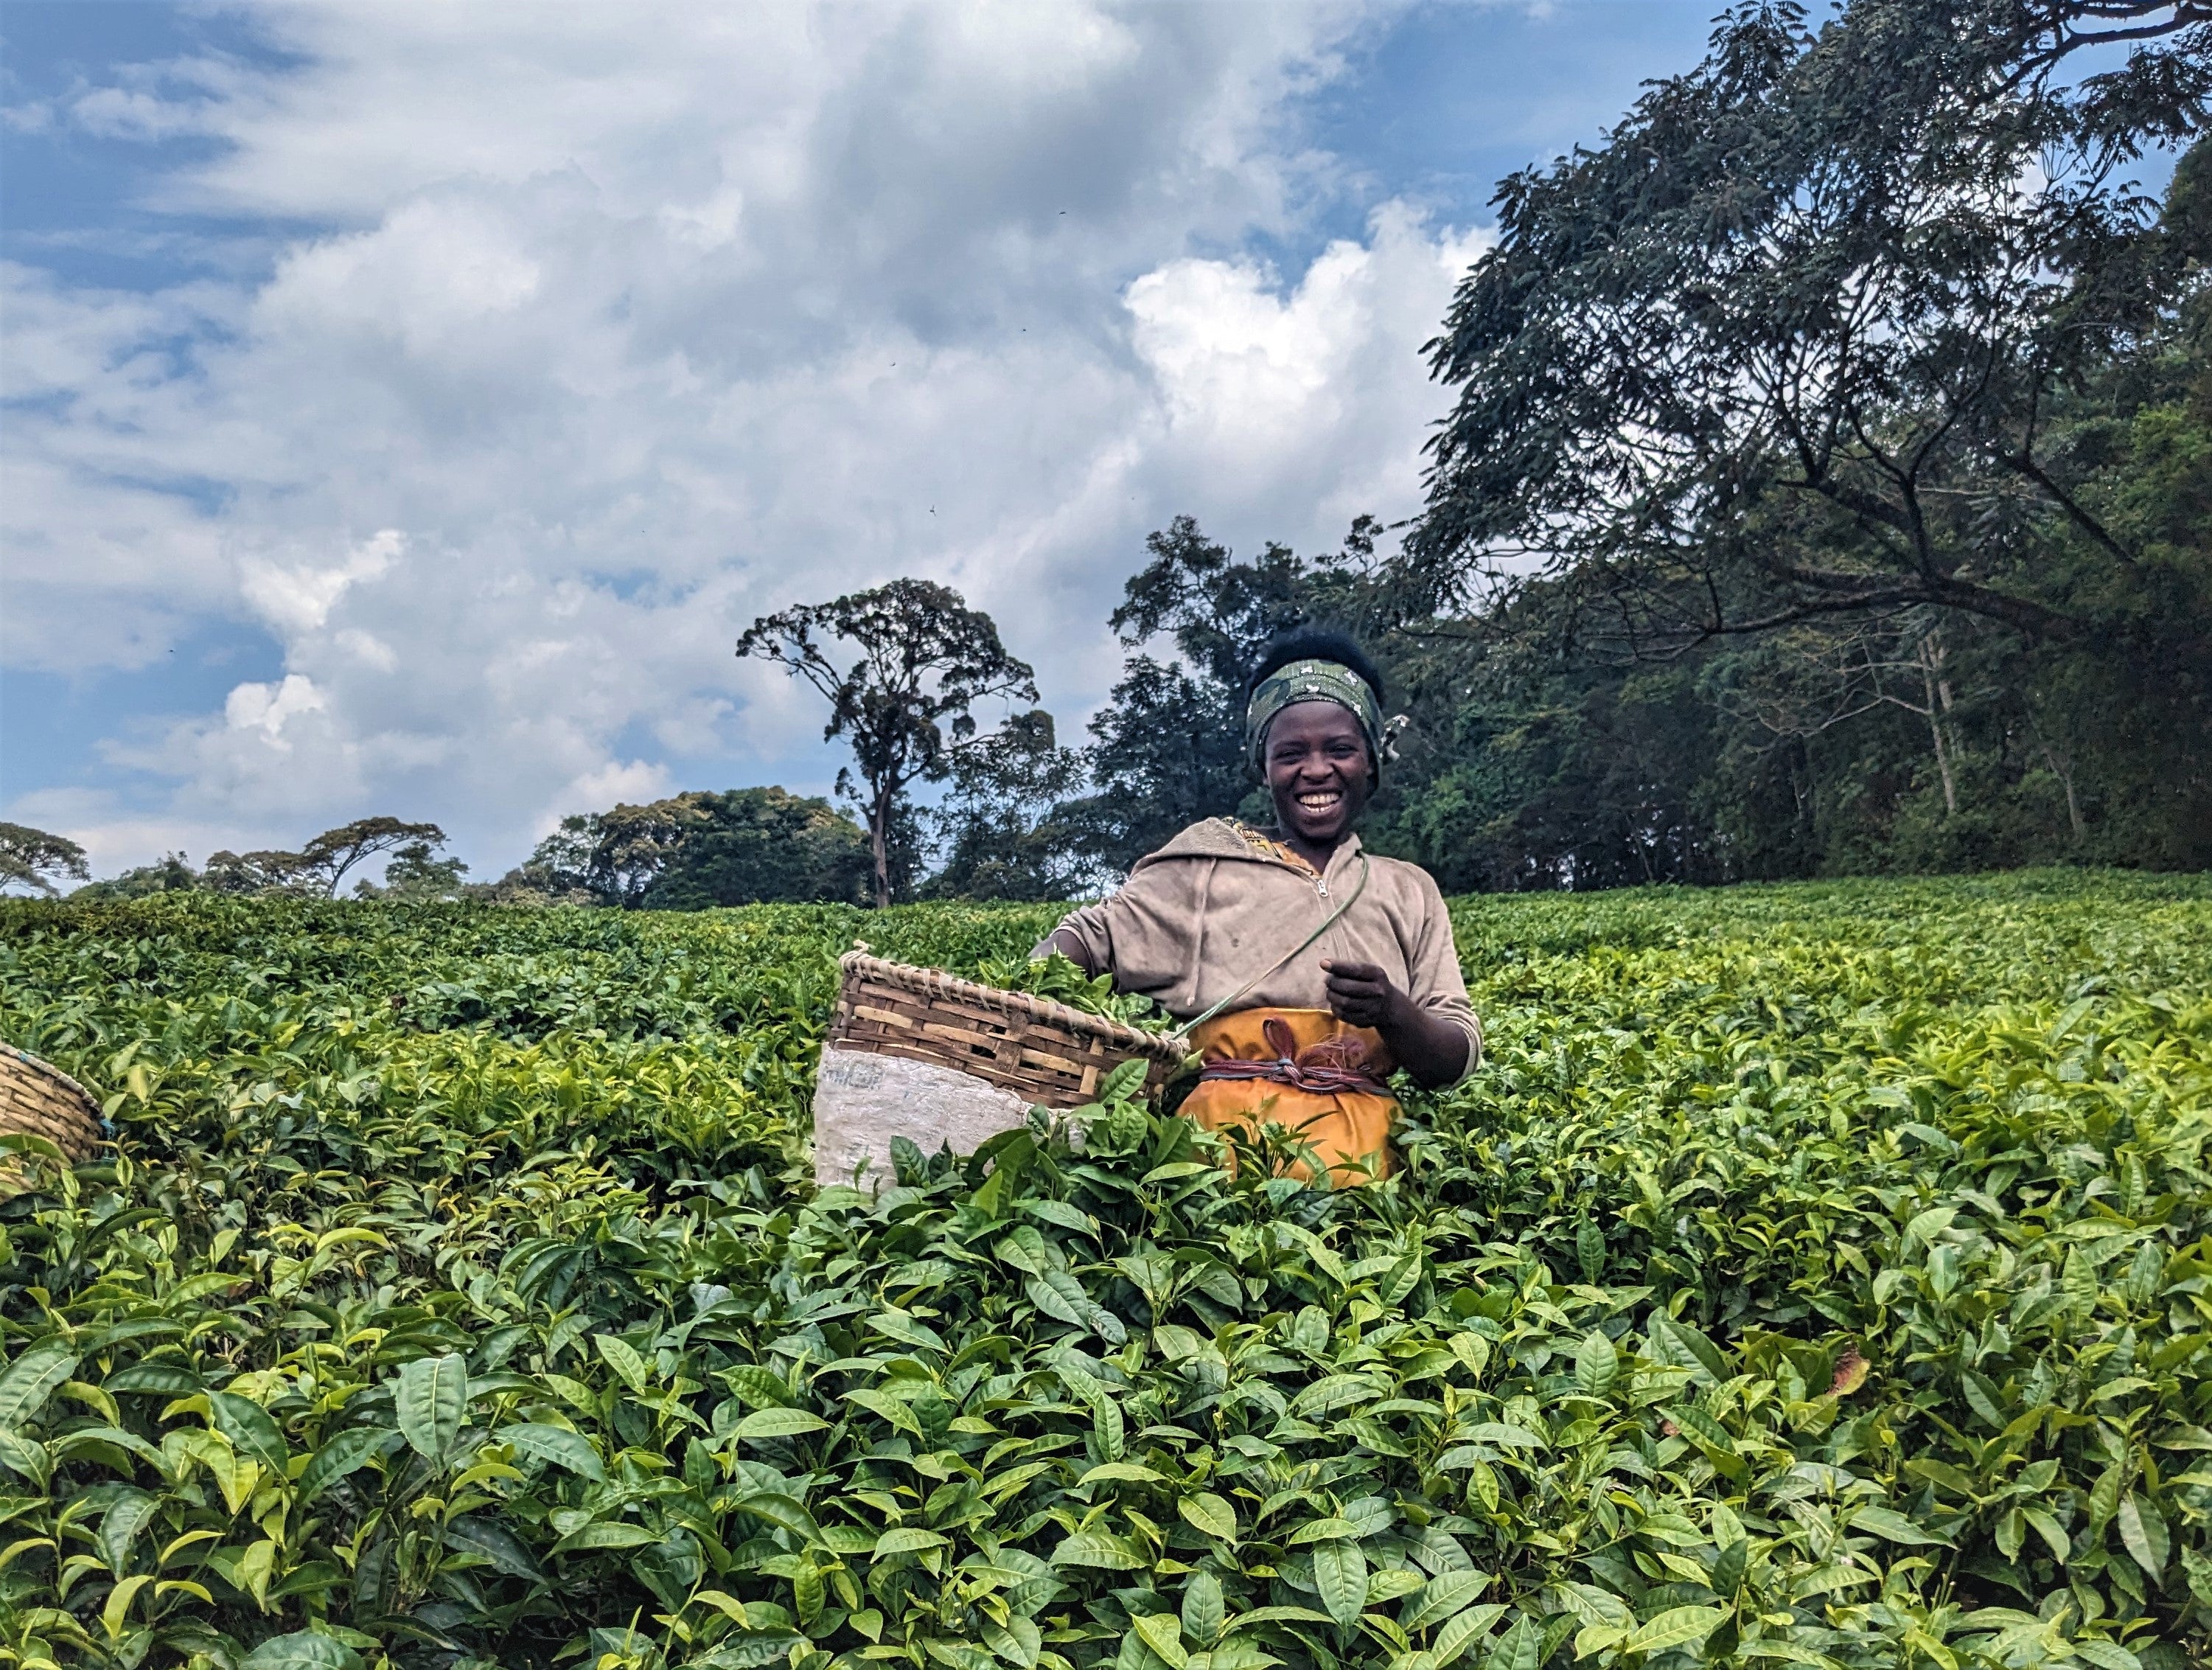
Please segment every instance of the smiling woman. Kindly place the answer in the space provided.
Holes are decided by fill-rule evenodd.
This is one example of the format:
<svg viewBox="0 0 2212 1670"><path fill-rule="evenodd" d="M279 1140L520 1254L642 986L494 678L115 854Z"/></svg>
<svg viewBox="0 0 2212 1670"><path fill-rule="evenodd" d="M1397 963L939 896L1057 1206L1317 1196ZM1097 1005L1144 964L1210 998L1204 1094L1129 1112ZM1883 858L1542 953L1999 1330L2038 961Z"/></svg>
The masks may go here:
<svg viewBox="0 0 2212 1670"><path fill-rule="evenodd" d="M1389 1173L1389 1130L1398 1108L1388 1080L1400 1068L1426 1088L1457 1082L1478 1062L1481 1042L1437 884L1418 866L1365 853L1353 831L1389 755L1381 676L1356 643L1341 634L1304 631L1276 638L1263 655L1248 685L1247 732L1251 759L1274 801L1275 827L1264 832L1225 817L1195 823L1138 863L1116 894L1066 916L1039 950L1059 950L1093 974L1110 972L1118 990L1149 996L1182 1020L1205 1069L1182 1112L1212 1129L1280 1129L1293 1143L1288 1170L1352 1185Z"/></svg>

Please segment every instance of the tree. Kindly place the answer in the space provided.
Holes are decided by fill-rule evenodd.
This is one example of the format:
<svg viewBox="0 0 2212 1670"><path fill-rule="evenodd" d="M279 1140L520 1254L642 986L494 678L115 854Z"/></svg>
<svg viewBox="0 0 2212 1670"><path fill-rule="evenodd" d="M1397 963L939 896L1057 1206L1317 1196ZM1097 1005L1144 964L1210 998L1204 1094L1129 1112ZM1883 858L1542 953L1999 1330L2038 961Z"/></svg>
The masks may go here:
<svg viewBox="0 0 2212 1670"><path fill-rule="evenodd" d="M927 580L899 579L884 587L757 619L738 642L736 654L773 661L811 685L831 705L824 739L848 738L855 766L839 771L838 791L860 800L871 839L874 900L882 908L896 897L895 873L902 858L902 824L912 816L908 797L912 784L945 779L955 750L977 733L973 704L993 695L1033 702L1039 697L1031 667L1006 652L989 616L967 607L959 593ZM824 639L855 643L860 657L841 670L824 646Z"/></svg>
<svg viewBox="0 0 2212 1670"><path fill-rule="evenodd" d="M317 834L301 850L263 850L240 854L222 850L211 855L199 881L209 890L234 894L285 894L335 899L344 876L367 860L387 853L398 855L402 880L412 876L418 883L458 862L433 856L447 841L444 832L435 823L409 823L386 815L355 820Z"/></svg>
<svg viewBox="0 0 2212 1670"><path fill-rule="evenodd" d="M647 888L642 902L650 909L687 910L764 903L860 902L867 896L872 850L865 831L822 798L800 796L772 786L684 796L702 816L686 826L662 874Z"/></svg>
<svg viewBox="0 0 2212 1670"><path fill-rule="evenodd" d="M401 902L419 903L453 899L463 897L468 865L457 858L438 856L433 845L426 840L410 843L398 849L386 866L381 886L364 879L356 883L355 894L361 898L380 898Z"/></svg>
<svg viewBox="0 0 2212 1670"><path fill-rule="evenodd" d="M1063 808L1071 839L1101 868L1120 873L1193 820L1236 811L1255 789L1243 744L1243 690L1248 671L1269 637L1302 625L1324 621L1371 637L1380 619L1374 582L1376 521L1364 515L1354 521L1341 549L1310 560L1273 541L1255 558L1239 562L1230 547L1208 539L1192 516L1182 515L1146 540L1151 561L1130 580L1109 623L1128 652L1121 678L1091 723L1088 763L1098 792ZM1146 648L1164 637L1174 647L1174 659L1159 659Z"/></svg>
<svg viewBox="0 0 2212 1670"><path fill-rule="evenodd" d="M260 850L240 854L224 850L211 854L200 878L202 886L210 891L233 895L283 895L313 896L319 890L316 879L307 873L301 853L278 850Z"/></svg>
<svg viewBox="0 0 2212 1670"><path fill-rule="evenodd" d="M325 897L335 898L344 876L360 863L379 855L420 850L424 862L432 850L446 844L447 836L435 823L407 823L386 815L356 820L318 834L297 854L297 875L301 882L318 886Z"/></svg>
<svg viewBox="0 0 2212 1670"><path fill-rule="evenodd" d="M1500 186L1500 240L1462 283L1431 363L1460 396L1432 445L1428 502L1401 568L1414 608L1451 607L1545 579L1561 588L1574 631L1638 655L1829 617L1909 606L1997 621L2035 637L2081 630L2088 588L2130 580L2144 553L2088 488L2094 461L2063 444L2068 402L2098 367L2127 357L2171 320L2176 295L2200 280L2185 237L2153 221L2124 172L2145 149L2201 130L2212 81L2212 10L2195 0L1855 0L1817 32L1788 0L1758 0L1726 14L1699 68L1654 87L1601 147ZM2124 66L2077 74L2085 48L2133 42Z"/></svg>
<svg viewBox="0 0 2212 1670"><path fill-rule="evenodd" d="M537 846L527 862L479 893L497 902L589 903L611 908L690 910L765 902L859 901L866 893L871 859L865 832L823 799L796 796L777 786L721 792L690 791L645 805L619 805L607 813L571 815Z"/></svg>
<svg viewBox="0 0 2212 1670"><path fill-rule="evenodd" d="M170 852L156 863L132 868L114 877L94 881L75 890L70 897L81 900L116 900L144 897L158 893L197 890L201 885L200 874L191 866L184 852Z"/></svg>
<svg viewBox="0 0 2212 1670"><path fill-rule="evenodd" d="M622 803L605 814L570 814L538 846L517 877L556 897L580 895L613 909L642 908L652 888L667 871L687 834L708 821L701 802L711 797L694 792L641 805Z"/></svg>
<svg viewBox="0 0 2212 1670"><path fill-rule="evenodd" d="M1086 778L1086 761L1079 751L1058 747L1053 716L1041 709L1010 717L995 733L977 739L954 756L949 794L931 816L943 862L924 890L931 897L1035 901L1069 898L1085 889L1096 868L1085 861L1065 802Z"/></svg>
<svg viewBox="0 0 2212 1670"><path fill-rule="evenodd" d="M50 897L55 893L54 877L86 881L89 875L83 848L66 838L19 824L0 821L0 888L22 885Z"/></svg>

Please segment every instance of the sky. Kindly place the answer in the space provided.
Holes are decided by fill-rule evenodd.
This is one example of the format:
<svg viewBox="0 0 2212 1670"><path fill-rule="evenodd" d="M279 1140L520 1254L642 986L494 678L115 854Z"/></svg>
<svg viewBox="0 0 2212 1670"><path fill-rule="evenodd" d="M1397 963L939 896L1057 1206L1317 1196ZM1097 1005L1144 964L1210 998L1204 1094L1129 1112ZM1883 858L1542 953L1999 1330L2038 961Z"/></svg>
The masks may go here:
<svg viewBox="0 0 2212 1670"><path fill-rule="evenodd" d="M1422 438L1449 403L1422 361L1458 277L1486 246L1496 180L1601 135L1651 79L1696 63L1718 0L1322 0L703 6L623 0L215 5L10 0L0 10L0 815L80 841L100 875L174 851L296 846L322 828L372 814L438 822L480 879L502 874L565 814L679 791L769 783L825 794L841 763L812 692L732 649L754 616L913 574L956 586L1031 664L1065 741L1076 741L1121 667L1106 619L1153 531L1185 512L1236 548L1334 546L1358 514L1402 519L1419 504Z"/></svg>

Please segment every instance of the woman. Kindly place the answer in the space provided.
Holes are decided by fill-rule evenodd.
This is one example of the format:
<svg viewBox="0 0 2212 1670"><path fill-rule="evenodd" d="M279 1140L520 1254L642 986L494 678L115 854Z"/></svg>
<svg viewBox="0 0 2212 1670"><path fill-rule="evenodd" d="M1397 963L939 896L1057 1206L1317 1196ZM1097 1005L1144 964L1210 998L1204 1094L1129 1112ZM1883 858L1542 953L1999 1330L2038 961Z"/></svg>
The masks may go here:
<svg viewBox="0 0 2212 1670"><path fill-rule="evenodd" d="M1297 1168L1310 1179L1323 1167L1339 1185L1389 1175L1389 1131L1398 1106L1387 1082L1398 1067L1429 1088L1460 1081L1480 1060L1480 1028L1467 995L1440 891L1419 866L1365 853L1352 829L1376 788L1387 751L1381 675L1358 645L1341 633L1300 631L1271 643L1248 686L1246 728L1249 756L1273 799L1275 827L1265 832L1223 817L1194 824L1137 863L1117 893L1066 916L1037 951L1059 950L1093 975L1110 971L1117 989L1150 996L1185 1022L1205 1068L1181 1112L1212 1130L1282 1125L1310 1149L1316 1163Z"/></svg>

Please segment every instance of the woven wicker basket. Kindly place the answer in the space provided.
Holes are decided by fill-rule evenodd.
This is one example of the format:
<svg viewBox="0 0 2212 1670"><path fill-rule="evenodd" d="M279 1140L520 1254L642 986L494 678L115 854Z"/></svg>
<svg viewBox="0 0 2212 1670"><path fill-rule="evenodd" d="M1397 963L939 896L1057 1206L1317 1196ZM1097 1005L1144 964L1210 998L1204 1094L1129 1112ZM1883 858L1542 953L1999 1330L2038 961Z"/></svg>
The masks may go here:
<svg viewBox="0 0 2212 1670"><path fill-rule="evenodd" d="M100 1108L90 1094L74 1079L40 1057L0 1043L0 1135L27 1133L52 1140L70 1164L82 1164L92 1157L102 1136ZM20 1188L22 1179L22 1160L15 1155L0 1154L0 1189Z"/></svg>
<svg viewBox="0 0 2212 1670"><path fill-rule="evenodd" d="M991 988L938 971L896 964L869 956L863 947L842 957L842 981L827 1043L834 1050L900 1057L943 1066L1020 1095L1031 1104L1058 1111L1092 1101L1100 1081L1115 1067L1134 1057L1147 1061L1146 1090L1154 1091L1179 1068L1187 1051L1176 1043L1042 997Z"/></svg>

